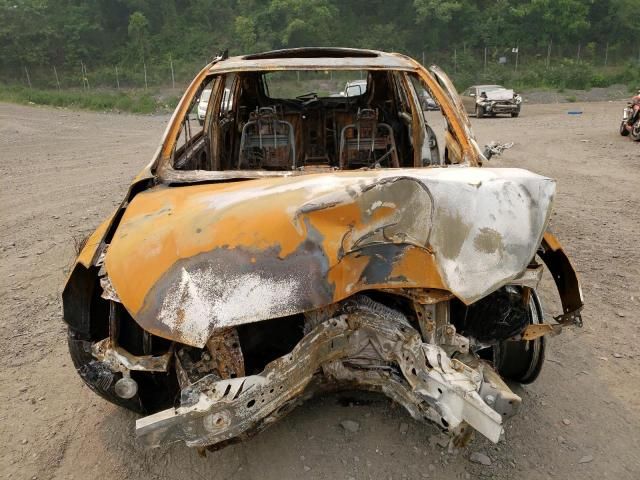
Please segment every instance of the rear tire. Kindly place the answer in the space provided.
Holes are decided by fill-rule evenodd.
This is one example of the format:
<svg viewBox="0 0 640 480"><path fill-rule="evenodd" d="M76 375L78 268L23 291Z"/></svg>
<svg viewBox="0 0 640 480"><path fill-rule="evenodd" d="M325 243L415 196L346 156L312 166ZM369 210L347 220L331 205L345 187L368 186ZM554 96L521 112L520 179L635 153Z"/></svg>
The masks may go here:
<svg viewBox="0 0 640 480"><path fill-rule="evenodd" d="M531 383L539 376L545 358L546 338L543 336L536 339L528 341L502 341L493 348L493 358L495 367L499 374L504 378L524 384ZM543 323L543 310L538 296L535 290L532 290L529 302L530 318L530 324L536 324Z"/></svg>

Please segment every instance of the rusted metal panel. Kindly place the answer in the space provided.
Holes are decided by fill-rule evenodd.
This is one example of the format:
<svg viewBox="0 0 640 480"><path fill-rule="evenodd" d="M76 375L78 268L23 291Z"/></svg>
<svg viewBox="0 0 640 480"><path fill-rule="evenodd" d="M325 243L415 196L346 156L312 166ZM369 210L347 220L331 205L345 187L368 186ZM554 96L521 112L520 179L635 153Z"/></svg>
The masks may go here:
<svg viewBox="0 0 640 480"><path fill-rule="evenodd" d="M448 290L469 304L519 276L535 253L547 221L554 190L554 181L519 169L457 169L452 168L364 171L173 188L158 186L135 197L128 208L106 254L105 267L118 296L136 321L151 333L202 348L215 329L303 312L328 305L365 289L392 288L431 288ZM491 214L501 208L505 215Z"/></svg>
<svg viewBox="0 0 640 480"><path fill-rule="evenodd" d="M106 232L110 225L113 219L114 213L97 227L95 231L89 236L75 262L81 264L88 269L92 264Z"/></svg>
<svg viewBox="0 0 640 480"><path fill-rule="evenodd" d="M551 273L559 293L563 310L562 314L554 318L561 324L573 324L578 326L582 326L581 310L582 310L584 303L579 281L575 270L557 238L551 232L546 231L542 240L539 255Z"/></svg>
<svg viewBox="0 0 640 480"><path fill-rule="evenodd" d="M228 328L226 329L221 329L211 336L207 342L207 347L214 363L215 368L219 375L222 379L241 377L245 376L245 367L243 354L240 345L240 341L236 328Z"/></svg>
<svg viewBox="0 0 640 480"><path fill-rule="evenodd" d="M122 371L137 371L160 372L166 372L173 355L173 349L160 356L147 355L141 356L133 355L124 349L115 345L109 337L103 340L95 343L92 348L92 353L95 358L109 366L111 370L115 372Z"/></svg>
<svg viewBox="0 0 640 480"><path fill-rule="evenodd" d="M322 53L317 53L312 56L301 56L291 49L292 57L283 56L276 58L252 58L252 56L237 56L222 60L209 69L211 73L224 73L234 71L302 70L330 70L334 69L351 70L412 70L414 67L407 57L397 54L371 50L342 49L345 55L322 56ZM357 55L362 53L366 55Z"/></svg>

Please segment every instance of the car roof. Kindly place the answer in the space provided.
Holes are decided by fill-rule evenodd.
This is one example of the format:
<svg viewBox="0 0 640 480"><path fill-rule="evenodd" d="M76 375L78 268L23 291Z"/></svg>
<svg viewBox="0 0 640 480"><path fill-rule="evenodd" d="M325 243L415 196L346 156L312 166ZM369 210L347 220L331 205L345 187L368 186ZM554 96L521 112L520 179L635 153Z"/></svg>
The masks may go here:
<svg viewBox="0 0 640 480"><path fill-rule="evenodd" d="M504 86L493 84L487 84L483 85L475 85L470 88L486 88L490 87L505 88Z"/></svg>
<svg viewBox="0 0 640 480"><path fill-rule="evenodd" d="M314 70L321 69L352 70L416 70L416 63L410 58L398 53L390 53L374 50L343 48L305 47L270 51L254 54L224 58L215 63L210 69L210 73L220 73L234 71Z"/></svg>

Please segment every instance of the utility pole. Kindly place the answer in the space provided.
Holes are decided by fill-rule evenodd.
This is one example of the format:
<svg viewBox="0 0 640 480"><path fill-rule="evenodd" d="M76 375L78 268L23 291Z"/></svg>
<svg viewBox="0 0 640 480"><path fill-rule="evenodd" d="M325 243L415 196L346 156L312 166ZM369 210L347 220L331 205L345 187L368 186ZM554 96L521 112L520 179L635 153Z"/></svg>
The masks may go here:
<svg viewBox="0 0 640 480"><path fill-rule="evenodd" d="M171 72L172 84L172 88L175 89L175 83L174 70L172 61L172 57L170 54L170 64Z"/></svg>
<svg viewBox="0 0 640 480"><path fill-rule="evenodd" d="M118 91L120 89L119 78L118 70L118 66L116 64L115 69L116 81Z"/></svg>
<svg viewBox="0 0 640 480"><path fill-rule="evenodd" d="M54 64L53 68L56 81L58 91L59 90L61 89L61 88L57 72L56 67Z"/></svg>
<svg viewBox="0 0 640 480"><path fill-rule="evenodd" d="M485 45L484 50L484 70L482 71L486 72L487 64L487 48Z"/></svg>
<svg viewBox="0 0 640 480"><path fill-rule="evenodd" d="M81 60L81 71L82 75L83 89L89 90L90 88L89 82L87 74L86 64Z"/></svg>
<svg viewBox="0 0 640 480"><path fill-rule="evenodd" d="M26 75L27 80L29 88L30 90L32 87L32 86L29 73L27 68L25 64L24 68Z"/></svg>
<svg viewBox="0 0 640 480"><path fill-rule="evenodd" d="M550 39L548 46L547 58L546 63L546 68L547 70L550 66L550 62L552 47L552 39Z"/></svg>
<svg viewBox="0 0 640 480"><path fill-rule="evenodd" d="M578 44L577 55L577 62L579 65L580 61L580 55L581 47L581 43Z"/></svg>
<svg viewBox="0 0 640 480"><path fill-rule="evenodd" d="M605 52L604 65L606 68L608 61L608 56L609 42L606 43Z"/></svg>
<svg viewBox="0 0 640 480"><path fill-rule="evenodd" d="M519 50L519 46L517 45L515 49L515 55L516 53L515 60L515 71L517 71L518 65Z"/></svg>
<svg viewBox="0 0 640 480"><path fill-rule="evenodd" d="M454 72L457 73L457 48L454 48Z"/></svg>

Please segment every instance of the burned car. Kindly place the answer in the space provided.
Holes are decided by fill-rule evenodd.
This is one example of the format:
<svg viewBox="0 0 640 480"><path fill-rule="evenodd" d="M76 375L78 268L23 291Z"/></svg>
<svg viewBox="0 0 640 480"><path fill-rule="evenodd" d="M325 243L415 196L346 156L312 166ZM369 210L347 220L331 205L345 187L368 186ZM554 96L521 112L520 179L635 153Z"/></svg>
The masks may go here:
<svg viewBox="0 0 640 480"><path fill-rule="evenodd" d="M118 209L85 241L62 293L71 356L80 376L93 391L112 402L145 415L136 421L137 438L149 447L179 441L193 447L219 448L258 432L316 393L341 389L361 389L386 394L417 420L434 422L461 445L476 430L497 443L507 419L517 412L521 400L504 381L533 382L543 366L546 336L581 323L582 296L575 272L556 237L547 231L555 190L554 180L518 168L487 168L459 98L447 76L438 67L425 68L407 56L367 50L304 48L233 57L219 55L197 75L180 100L152 162L136 177ZM331 73L367 78L362 95L326 98L309 91L314 79ZM545 264L559 290L562 310L549 322L536 291ZM417 88L425 88L438 104L446 121L440 142L423 114ZM212 89L202 129L190 114L202 91Z"/></svg>
<svg viewBox="0 0 640 480"><path fill-rule="evenodd" d="M481 118L486 115L495 116L498 114L509 114L513 117L518 117L521 111L522 101L522 97L510 89L497 85L479 85L470 87L462 93L462 100L467 112L474 113L477 118Z"/></svg>

